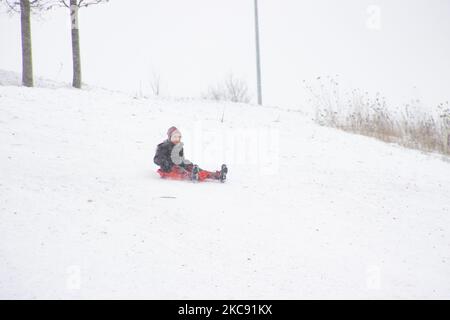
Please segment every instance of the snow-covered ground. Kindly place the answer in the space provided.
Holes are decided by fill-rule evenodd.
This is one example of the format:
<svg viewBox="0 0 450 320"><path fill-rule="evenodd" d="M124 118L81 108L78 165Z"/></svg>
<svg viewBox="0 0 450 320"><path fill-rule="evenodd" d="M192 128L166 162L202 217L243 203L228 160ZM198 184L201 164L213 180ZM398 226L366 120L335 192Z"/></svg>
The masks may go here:
<svg viewBox="0 0 450 320"><path fill-rule="evenodd" d="M0 86L0 298L111 298L190 299L413 298L450 298L450 162L438 155L426 154L316 125L300 112L257 106L184 99L136 99L126 94L99 89L77 90L63 87L35 88ZM156 144L164 140L167 127L177 125L183 134L186 157L208 169L217 169L223 161L228 163L230 172L226 184L160 180L152 161Z"/></svg>

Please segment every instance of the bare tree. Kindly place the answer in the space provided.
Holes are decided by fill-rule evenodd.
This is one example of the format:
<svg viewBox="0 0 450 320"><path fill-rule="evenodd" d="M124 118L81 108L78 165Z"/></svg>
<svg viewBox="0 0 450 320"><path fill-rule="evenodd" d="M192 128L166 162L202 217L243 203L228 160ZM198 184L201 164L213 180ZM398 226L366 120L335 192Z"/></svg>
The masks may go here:
<svg viewBox="0 0 450 320"><path fill-rule="evenodd" d="M39 12L41 11L50 9L54 1L50 0L0 0L1 3L5 5L9 13L20 13L21 19L21 34L22 56L22 85L29 87L34 86L33 75L32 50L31 25L31 13Z"/></svg>
<svg viewBox="0 0 450 320"><path fill-rule="evenodd" d="M153 72L151 76L150 85L151 90L153 94L153 95L158 96L161 94L161 86L162 82L161 81L161 77L159 73Z"/></svg>
<svg viewBox="0 0 450 320"><path fill-rule="evenodd" d="M250 100L247 83L244 80L234 77L233 74L229 74L222 82L214 86L209 87L208 91L204 96L205 98L215 100L219 100L235 102L239 102L248 103Z"/></svg>
<svg viewBox="0 0 450 320"><path fill-rule="evenodd" d="M79 31L78 16L78 12L79 8L88 7L92 5L108 2L110 0L58 0L59 3L65 7L70 9L71 29L72 52L73 70L73 77L72 86L76 88L81 88L82 81L81 70L80 42Z"/></svg>
<svg viewBox="0 0 450 320"><path fill-rule="evenodd" d="M101 3L107 2L110 0L0 0L7 5L8 11L21 12L22 40L22 51L23 73L22 71L23 84L27 86L33 86L32 56L31 43L30 13L31 9L40 11L50 9L54 7L65 7L70 9L71 29L72 52L73 70L73 78L72 85L76 88L81 88L82 81L81 72L80 41L78 19L78 9Z"/></svg>
<svg viewBox="0 0 450 320"><path fill-rule="evenodd" d="M22 83L24 86L31 87L33 86L33 78L32 55L31 32L31 27L30 18L31 14L30 9L30 0L20 0L21 26L22 53Z"/></svg>
<svg viewBox="0 0 450 320"><path fill-rule="evenodd" d="M231 74L230 74L225 81L225 86L228 93L228 97L230 101L235 102L242 102L247 103L251 100L248 94L248 87L245 81L241 79L236 78Z"/></svg>

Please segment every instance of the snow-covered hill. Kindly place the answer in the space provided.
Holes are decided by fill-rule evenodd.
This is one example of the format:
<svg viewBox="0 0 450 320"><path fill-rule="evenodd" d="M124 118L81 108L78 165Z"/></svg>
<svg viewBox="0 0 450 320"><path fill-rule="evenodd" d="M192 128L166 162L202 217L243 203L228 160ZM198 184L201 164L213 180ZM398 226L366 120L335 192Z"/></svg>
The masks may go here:
<svg viewBox="0 0 450 320"><path fill-rule="evenodd" d="M81 91L68 88L27 88L0 85L0 298L201 298L205 299L314 298L450 298L450 163L439 156L426 154L316 125L299 112L273 108L182 99L136 99L124 94L95 89ZM164 140L167 127L178 126L183 134L186 157L208 169L216 169L223 161L229 164L230 172L226 183L195 183L161 180L152 161L156 144Z"/></svg>
<svg viewBox="0 0 450 320"><path fill-rule="evenodd" d="M21 85L21 74L12 71L0 69L0 86L17 86ZM70 87L69 83L64 83L55 81L40 77L36 77L34 80L34 85L38 87L51 88L66 87Z"/></svg>

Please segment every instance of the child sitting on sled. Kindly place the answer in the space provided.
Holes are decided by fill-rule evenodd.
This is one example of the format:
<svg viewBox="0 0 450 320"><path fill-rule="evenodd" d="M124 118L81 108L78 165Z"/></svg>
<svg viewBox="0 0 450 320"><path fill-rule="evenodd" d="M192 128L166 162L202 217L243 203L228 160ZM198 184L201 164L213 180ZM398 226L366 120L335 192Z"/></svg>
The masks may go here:
<svg viewBox="0 0 450 320"><path fill-rule="evenodd" d="M183 144L181 141L181 132L175 127L169 128L167 133L168 139L158 145L154 159L154 163L161 167L157 171L163 178L186 179L197 181L202 181L206 179L214 179L223 182L225 181L227 172L228 171L226 165L222 165L221 170L213 172L201 169L188 160L184 158Z"/></svg>

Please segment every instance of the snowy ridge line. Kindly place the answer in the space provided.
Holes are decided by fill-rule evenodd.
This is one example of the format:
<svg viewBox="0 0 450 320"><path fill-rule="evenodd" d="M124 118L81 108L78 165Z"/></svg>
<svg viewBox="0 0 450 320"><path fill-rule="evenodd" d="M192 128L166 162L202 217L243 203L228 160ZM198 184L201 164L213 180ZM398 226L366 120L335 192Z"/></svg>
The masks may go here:
<svg viewBox="0 0 450 320"><path fill-rule="evenodd" d="M193 102L213 104L230 104L238 106L242 106L273 109L282 111L303 113L302 109L276 106L262 105L262 106L252 103L238 103L227 101L220 101L207 99L199 97L187 97L165 96L158 96L148 95L139 96L134 93L116 89L112 89L100 86L88 84L83 84L82 91L103 91L117 94L121 94L137 100L147 100L169 102ZM39 89L57 89L61 88L72 89L70 82L61 82L48 79L44 77L37 76L36 79L34 88ZM0 69L0 86L12 86L21 87L21 78L20 73L12 71L4 70Z"/></svg>

